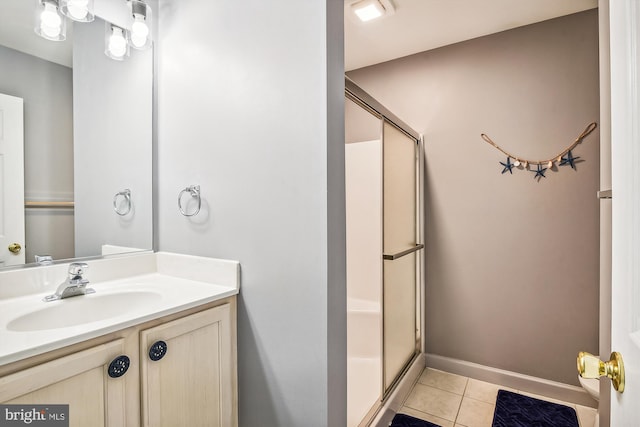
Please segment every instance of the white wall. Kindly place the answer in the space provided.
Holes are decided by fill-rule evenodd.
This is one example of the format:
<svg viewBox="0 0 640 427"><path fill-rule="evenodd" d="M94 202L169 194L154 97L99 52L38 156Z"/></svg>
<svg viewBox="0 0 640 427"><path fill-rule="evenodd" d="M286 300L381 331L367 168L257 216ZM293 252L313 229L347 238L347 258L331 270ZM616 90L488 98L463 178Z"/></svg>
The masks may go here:
<svg viewBox="0 0 640 427"><path fill-rule="evenodd" d="M382 148L380 140L345 144L345 172L347 241L347 298L370 302L380 310L381 306L382 286ZM371 331L358 331L363 334Z"/></svg>
<svg viewBox="0 0 640 427"><path fill-rule="evenodd" d="M228 2L220 0L164 0L160 5L158 99L158 229L160 250L240 260L242 279L238 313L239 417L241 426L337 426L346 424L346 344L344 240L344 133L342 39L342 2L337 0L302 2L294 0ZM190 219L179 214L176 199L180 190L190 184L200 184L204 203L200 214Z"/></svg>
<svg viewBox="0 0 640 427"><path fill-rule="evenodd" d="M120 62L109 59L104 53L105 23L97 19L93 23L74 25L74 141L75 199L75 236L76 256L100 255L102 244L107 244L144 249L152 249L152 111L153 67L152 51L132 51L131 56ZM120 217L113 211L113 196L125 188L131 189L133 207L130 214Z"/></svg>
<svg viewBox="0 0 640 427"><path fill-rule="evenodd" d="M382 145L380 140L372 140L345 144L345 173L347 238L346 242L347 274L347 303L348 415L348 426L358 426L372 406L379 400L382 387L381 343L382 331L382 256ZM373 120L373 127L380 130L380 124ZM347 115L346 125L347 129L351 126Z"/></svg>

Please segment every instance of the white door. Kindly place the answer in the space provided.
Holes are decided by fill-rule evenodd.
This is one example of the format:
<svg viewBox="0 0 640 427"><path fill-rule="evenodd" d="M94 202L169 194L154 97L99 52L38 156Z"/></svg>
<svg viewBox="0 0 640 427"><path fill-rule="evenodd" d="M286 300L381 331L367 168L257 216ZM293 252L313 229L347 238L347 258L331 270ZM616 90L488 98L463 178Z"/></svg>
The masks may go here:
<svg viewBox="0 0 640 427"><path fill-rule="evenodd" d="M23 98L0 94L0 267L25 263L25 257L23 248L25 240L24 209L24 166L23 143Z"/></svg>
<svg viewBox="0 0 640 427"><path fill-rule="evenodd" d="M611 427L631 427L640 426L640 328L640 87L640 0L610 0L611 91L612 167L612 309L611 342L612 350L621 353L624 361L626 386L623 393L611 392Z"/></svg>

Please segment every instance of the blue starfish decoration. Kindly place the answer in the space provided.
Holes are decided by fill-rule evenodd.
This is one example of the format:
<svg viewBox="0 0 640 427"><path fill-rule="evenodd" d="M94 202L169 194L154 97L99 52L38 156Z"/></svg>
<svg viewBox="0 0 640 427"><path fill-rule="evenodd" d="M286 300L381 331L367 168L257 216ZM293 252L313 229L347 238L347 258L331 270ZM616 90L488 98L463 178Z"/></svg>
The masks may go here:
<svg viewBox="0 0 640 427"><path fill-rule="evenodd" d="M540 177L546 177L544 174L547 169L548 168L543 168L541 164L538 164L537 166L537 170L530 172L535 172L535 174L534 179Z"/></svg>
<svg viewBox="0 0 640 427"><path fill-rule="evenodd" d="M575 166L574 162L581 157L573 157L573 156L570 149L566 154L567 158L563 157L561 159L560 165L562 166L568 164L575 170Z"/></svg>
<svg viewBox="0 0 640 427"><path fill-rule="evenodd" d="M502 170L502 174L503 174L508 171L512 174L512 169L514 166L510 161L510 157L507 157L507 159L506 163L500 162L499 163L505 168Z"/></svg>

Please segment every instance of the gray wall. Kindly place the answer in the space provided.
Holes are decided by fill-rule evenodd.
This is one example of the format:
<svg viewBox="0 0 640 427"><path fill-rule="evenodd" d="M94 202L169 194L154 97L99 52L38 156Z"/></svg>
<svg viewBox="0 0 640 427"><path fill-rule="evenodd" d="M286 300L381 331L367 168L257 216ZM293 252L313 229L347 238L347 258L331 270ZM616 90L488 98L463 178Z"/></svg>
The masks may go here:
<svg viewBox="0 0 640 427"><path fill-rule="evenodd" d="M426 352L576 385L575 358L579 350L598 352L599 208L595 195L599 184L599 135L597 130L573 151L582 161L575 170L557 166L537 183L530 171L514 170L513 175L500 173L506 157L479 138L486 132L494 141L516 155L534 159L550 157L568 146L590 122L599 120L598 33L598 11L592 10L430 51L347 73L356 83L426 137Z"/></svg>
<svg viewBox="0 0 640 427"><path fill-rule="evenodd" d="M74 125L75 145L74 149L75 191L75 235L76 256L100 255L103 244L145 249L152 249L152 127L153 61L152 51L132 51L131 56L122 61L115 61L104 55L105 25L104 21L97 19L93 23L74 25ZM132 210L128 215L120 216L113 211L113 195L126 188L131 189Z"/></svg>
<svg viewBox="0 0 640 427"><path fill-rule="evenodd" d="M72 113L72 69L4 47L0 45L0 92L24 98L24 106L25 201L73 201L73 136ZM34 254L49 254L57 258L73 257L73 210L43 210L28 209L25 213L26 238L25 242L26 260L32 263Z"/></svg>
<svg viewBox="0 0 640 427"><path fill-rule="evenodd" d="M343 2L339 0L314 1L280 0L275 1L249 0L243 2L188 0L161 0L159 33L157 217L160 250L240 260L242 272L238 319L239 414L240 426L338 426L346 424L346 335L344 205L344 138L342 16ZM200 184L203 198L202 212L191 219L178 213L176 199L180 190L190 184Z"/></svg>

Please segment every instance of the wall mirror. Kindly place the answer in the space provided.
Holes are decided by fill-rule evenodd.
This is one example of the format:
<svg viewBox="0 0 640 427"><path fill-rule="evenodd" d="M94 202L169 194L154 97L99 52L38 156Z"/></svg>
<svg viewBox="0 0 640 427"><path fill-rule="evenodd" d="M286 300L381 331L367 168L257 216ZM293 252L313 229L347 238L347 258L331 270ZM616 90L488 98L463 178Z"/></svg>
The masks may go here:
<svg viewBox="0 0 640 427"><path fill-rule="evenodd" d="M36 0L3 0L0 16L0 153L0 268L34 265L37 256L49 255L55 261L153 249L152 183L153 49L134 50L120 62L105 56L106 24L129 14L125 0L96 0L96 19L88 24L68 20L66 41L48 41L34 33ZM20 126L23 131L22 139L23 167L9 149ZM22 123L1 103L3 99L10 103L18 98L22 99ZM18 227L11 225L14 218L24 219L24 236L12 235ZM13 194L22 185L22 199L16 203ZM104 8L105 4L118 10L115 15Z"/></svg>

